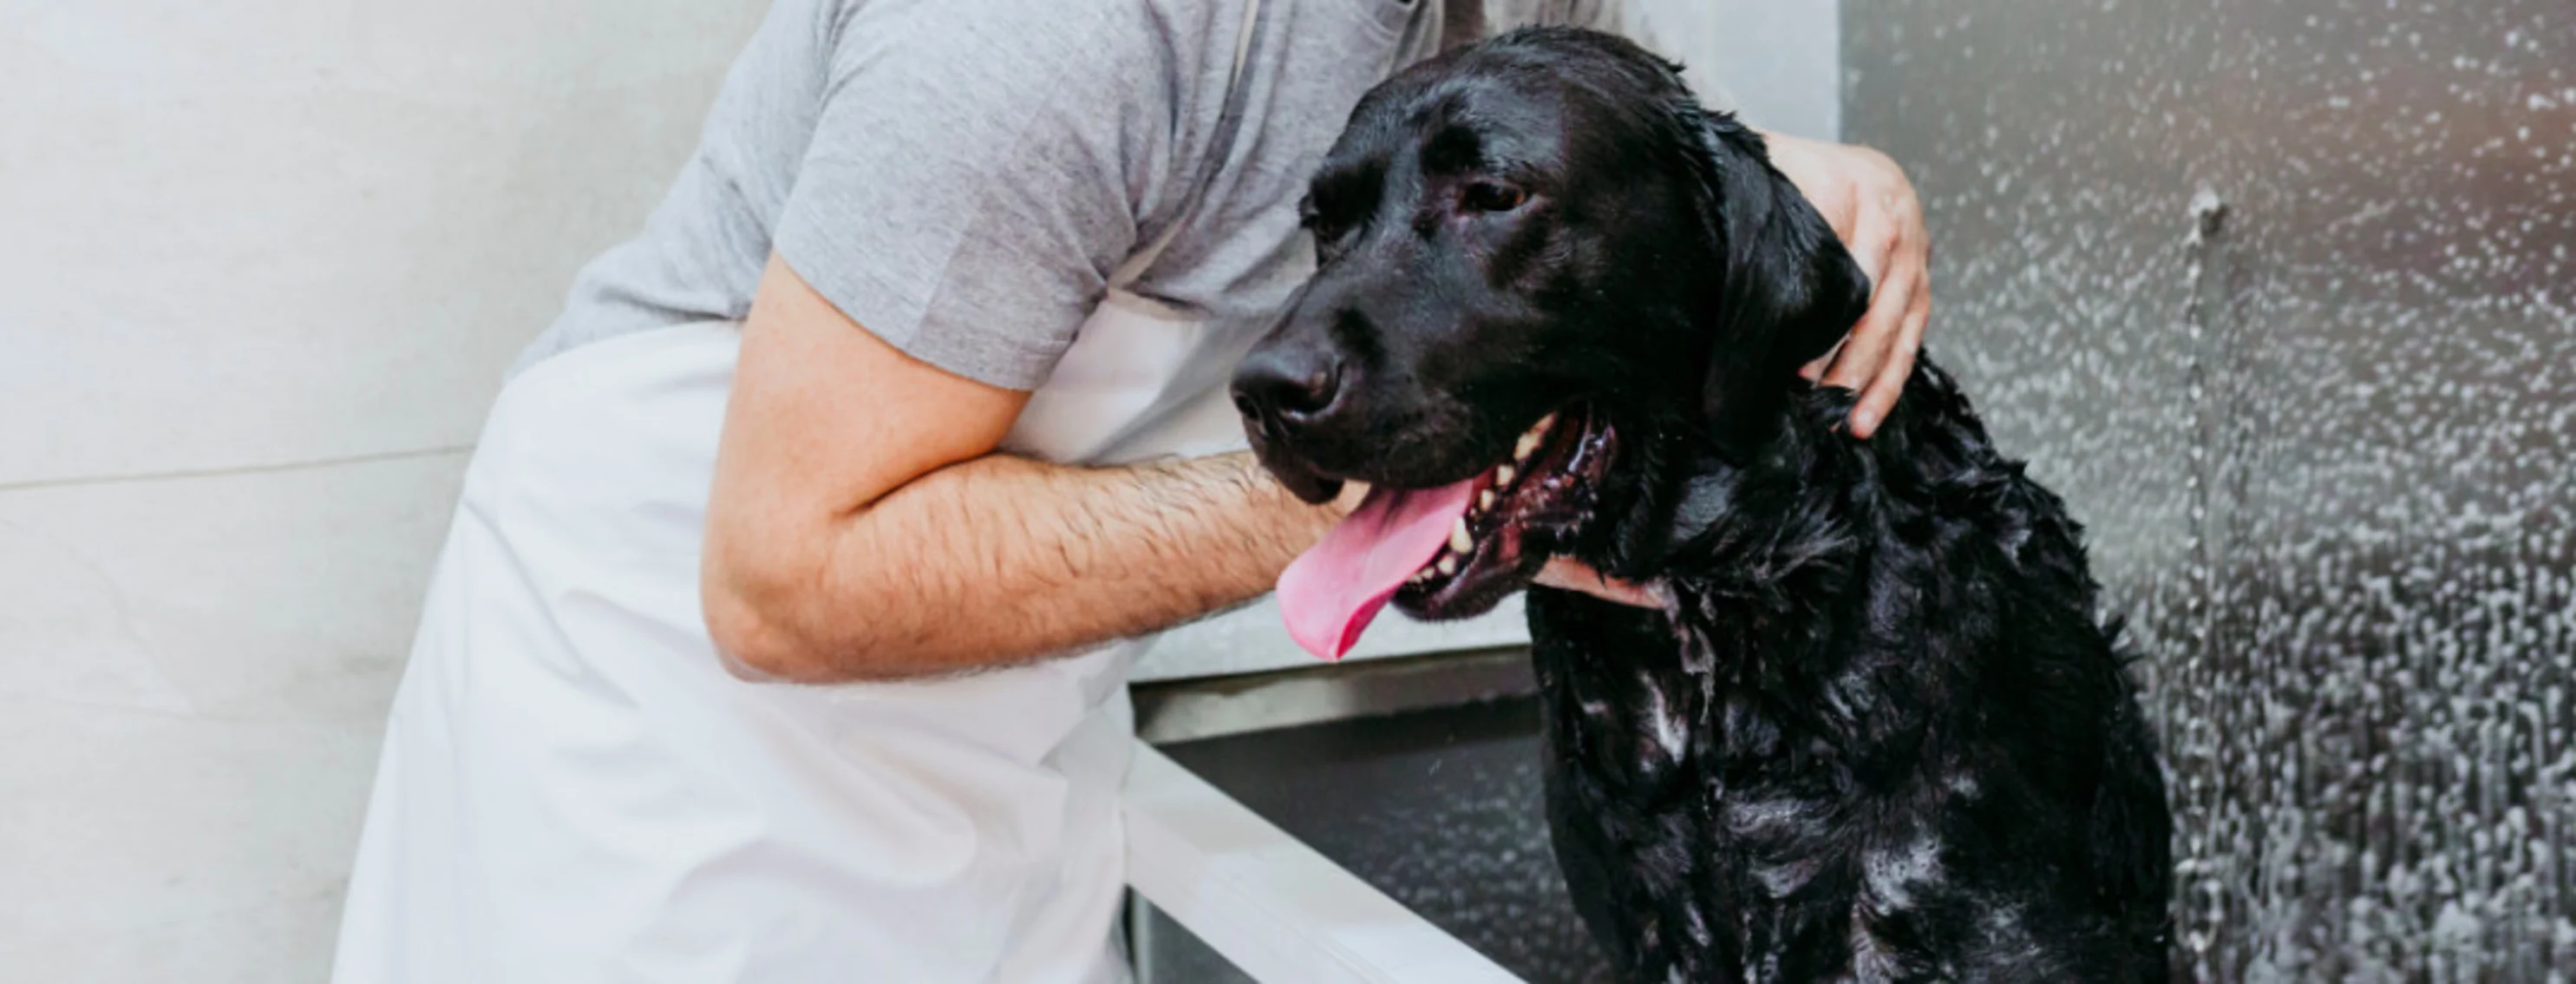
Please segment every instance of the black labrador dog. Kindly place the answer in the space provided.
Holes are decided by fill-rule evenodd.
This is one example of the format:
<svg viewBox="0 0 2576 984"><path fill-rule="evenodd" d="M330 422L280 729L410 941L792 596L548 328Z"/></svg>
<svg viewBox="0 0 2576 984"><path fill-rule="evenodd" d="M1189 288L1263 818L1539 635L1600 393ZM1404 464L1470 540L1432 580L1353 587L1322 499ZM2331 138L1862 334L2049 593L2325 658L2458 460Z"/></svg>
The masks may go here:
<svg viewBox="0 0 2576 984"><path fill-rule="evenodd" d="M2080 535L2059 499L1997 453L1953 380L1926 359L1877 435L1863 442L1842 431L1853 394L1806 384L1795 371L1843 337L1866 307L1867 279L1795 186L1770 166L1759 135L1693 101L1674 66L1607 34L1542 28L1514 33L1413 68L1367 95L1312 184L1305 212L1321 268L1238 370L1233 391L1263 465L1301 498L1319 502L1359 479L1385 497L1445 488L1457 515L1436 557L1393 588L1393 603L1422 618L1464 618L1526 587L1546 736L1549 810L1556 853L1582 917L1628 981L2157 981L2167 978L2170 814L2152 738L2097 600ZM1530 584L1555 554L1664 590L1661 612ZM1428 520L1378 508L1388 528Z"/></svg>

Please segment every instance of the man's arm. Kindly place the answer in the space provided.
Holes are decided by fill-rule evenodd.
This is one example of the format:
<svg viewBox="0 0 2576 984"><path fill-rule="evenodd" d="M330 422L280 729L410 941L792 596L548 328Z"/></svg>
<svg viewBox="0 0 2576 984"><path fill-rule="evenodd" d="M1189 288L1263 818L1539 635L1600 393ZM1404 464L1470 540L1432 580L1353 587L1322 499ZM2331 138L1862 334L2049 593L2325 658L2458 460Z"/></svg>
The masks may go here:
<svg viewBox="0 0 2576 984"><path fill-rule="evenodd" d="M748 315L710 502L702 590L710 632L740 674L802 683L907 678L1024 661L1079 646L1160 629L1257 596L1355 500L1319 508L1296 502L1245 454L1117 468L1065 467L993 453L1028 398L921 363L864 330L773 257Z"/></svg>

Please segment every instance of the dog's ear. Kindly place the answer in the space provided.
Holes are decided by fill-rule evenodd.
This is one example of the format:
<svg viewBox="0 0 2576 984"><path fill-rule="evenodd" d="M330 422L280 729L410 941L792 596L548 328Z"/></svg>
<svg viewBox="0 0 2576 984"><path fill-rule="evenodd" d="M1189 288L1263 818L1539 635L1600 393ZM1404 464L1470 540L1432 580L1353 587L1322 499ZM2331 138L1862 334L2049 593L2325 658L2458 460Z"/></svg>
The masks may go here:
<svg viewBox="0 0 2576 984"><path fill-rule="evenodd" d="M1731 116L1690 105L1682 108L1702 159L1693 163L1706 191L1701 203L1721 268L1702 319L1710 346L1702 396L1704 417L1722 454L1740 465L1772 437L1798 368L1830 351L1854 326L1866 310L1870 294L1869 281L1828 224L1792 182L1770 165L1762 139Z"/></svg>

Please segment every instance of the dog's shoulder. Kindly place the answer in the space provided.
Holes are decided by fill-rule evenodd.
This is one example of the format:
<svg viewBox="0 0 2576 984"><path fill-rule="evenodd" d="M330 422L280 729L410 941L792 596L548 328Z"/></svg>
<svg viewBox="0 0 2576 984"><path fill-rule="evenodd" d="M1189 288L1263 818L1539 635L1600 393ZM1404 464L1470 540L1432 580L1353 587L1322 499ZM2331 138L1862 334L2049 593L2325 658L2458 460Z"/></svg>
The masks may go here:
<svg viewBox="0 0 2576 984"><path fill-rule="evenodd" d="M2024 461L2002 453L1960 381L1927 355L1922 356L1895 409L1876 434L1865 440L1850 439L1845 422L1857 397L1847 390L1817 386L1802 399L1796 428L1816 447L1810 454L1837 460L1810 465L1816 487L1836 490L1853 509L1875 513L1892 539L1912 543L1942 543L1947 550L1966 550L1990 544L2011 567L2014 580L2036 578L2064 589L2088 609L2099 589L2088 572L2083 527L2060 496L2028 473Z"/></svg>

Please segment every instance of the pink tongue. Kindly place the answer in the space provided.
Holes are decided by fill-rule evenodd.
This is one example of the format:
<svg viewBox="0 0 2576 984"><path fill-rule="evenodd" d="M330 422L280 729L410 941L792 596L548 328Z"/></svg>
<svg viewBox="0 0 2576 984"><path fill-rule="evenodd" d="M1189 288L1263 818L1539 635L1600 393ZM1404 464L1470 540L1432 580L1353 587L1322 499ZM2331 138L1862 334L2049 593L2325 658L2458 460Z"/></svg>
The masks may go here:
<svg viewBox="0 0 2576 984"><path fill-rule="evenodd" d="M1424 490L1373 489L1361 506L1288 567L1278 582L1278 598L1289 633L1300 645L1323 659L1337 660L1349 651L1372 620L1404 582L1436 556L1457 519L1466 512L1477 483L1472 479L1444 487Z"/></svg>

